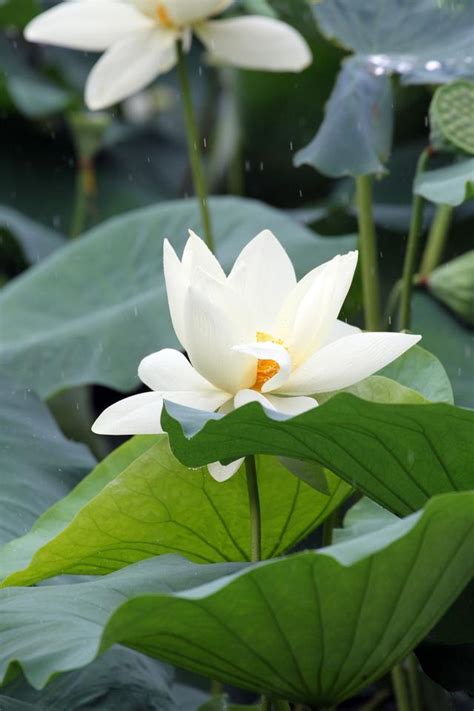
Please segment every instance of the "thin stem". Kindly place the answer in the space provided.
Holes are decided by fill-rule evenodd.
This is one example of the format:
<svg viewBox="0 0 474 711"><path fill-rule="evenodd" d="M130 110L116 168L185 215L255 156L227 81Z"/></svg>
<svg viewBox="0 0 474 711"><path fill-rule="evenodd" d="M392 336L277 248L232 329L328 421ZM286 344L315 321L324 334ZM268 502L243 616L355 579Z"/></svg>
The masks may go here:
<svg viewBox="0 0 474 711"><path fill-rule="evenodd" d="M324 522L323 527L323 547L332 545L333 531L336 526L338 518L338 513L336 509L328 516Z"/></svg>
<svg viewBox="0 0 474 711"><path fill-rule="evenodd" d="M391 671L392 683L397 704L398 711L412 711L410 701L408 689L406 682L405 673L401 663L395 666Z"/></svg>
<svg viewBox="0 0 474 711"><path fill-rule="evenodd" d="M409 685L411 695L413 711L422 711L423 707L423 703L421 694L419 670L418 662L416 656L411 653L407 659L407 666Z"/></svg>
<svg viewBox="0 0 474 711"><path fill-rule="evenodd" d="M372 194L372 177L368 175L356 176L356 195L359 229L359 246L361 257L361 263L365 321L365 325L368 330L375 331L380 327L380 299L376 233L373 215Z"/></svg>
<svg viewBox="0 0 474 711"><path fill-rule="evenodd" d="M195 191L198 198L206 243L211 251L214 251L214 241L212 231L211 219L209 211L205 176L203 171L199 141L199 136L192 99L190 84L186 61L182 43L178 42L178 73L180 82L183 101L184 115L187 134L188 149L192 172Z"/></svg>
<svg viewBox="0 0 474 711"><path fill-rule="evenodd" d="M394 315L396 314L401 293L402 285L402 280L400 279L395 282L390 292L387 300L387 304L384 316L384 322L386 326L391 327L394 319Z"/></svg>
<svg viewBox="0 0 474 711"><path fill-rule="evenodd" d="M412 212L409 233L406 248L404 266L403 270L399 317L399 326L400 330L407 330L410 328L411 316L411 301L412 287L418 253L419 242L422 230L423 218L424 198L418 195L414 195L412 205ZM430 149L425 149L421 154L417 166L416 175L422 172L430 155Z"/></svg>
<svg viewBox="0 0 474 711"><path fill-rule="evenodd" d="M250 530L251 536L250 540L251 546L251 562L257 562L261 560L261 515L256 466L255 455L248 455L245 459L249 503L250 519Z"/></svg>
<svg viewBox="0 0 474 711"><path fill-rule="evenodd" d="M453 215L453 206L443 204L438 206L429 233L421 262L420 273L421 278L427 277L438 265L442 259Z"/></svg>
<svg viewBox="0 0 474 711"><path fill-rule="evenodd" d="M76 178L75 199L70 231L71 238L75 238L83 232L86 225L87 216L92 201L96 194L96 178L94 165L92 159L83 159L79 158L77 165Z"/></svg>
<svg viewBox="0 0 474 711"><path fill-rule="evenodd" d="M214 697L220 696L223 692L224 691L224 687L222 683L216 680L211 680L211 695Z"/></svg>
<svg viewBox="0 0 474 711"><path fill-rule="evenodd" d="M290 706L288 702L284 700L274 700L273 703L273 710L276 711L291 711Z"/></svg>

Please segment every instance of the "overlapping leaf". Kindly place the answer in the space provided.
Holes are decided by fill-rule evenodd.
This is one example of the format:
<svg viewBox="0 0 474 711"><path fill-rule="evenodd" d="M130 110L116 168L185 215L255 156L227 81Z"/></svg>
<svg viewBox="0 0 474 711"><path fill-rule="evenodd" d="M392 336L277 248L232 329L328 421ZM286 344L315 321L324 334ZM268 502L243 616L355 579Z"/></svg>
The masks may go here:
<svg viewBox="0 0 474 711"><path fill-rule="evenodd" d="M145 561L94 581L72 585L2 590L0 594L0 677L5 675L14 663L19 664L32 684L41 688L54 673L80 667L117 642L222 681L282 698L323 705L337 703L384 674L424 637L473 575L474 493L444 495L431 501L424 510L379 530L377 536L367 535L328 548L249 566L235 573L235 564L196 565L171 556Z"/></svg>
<svg viewBox="0 0 474 711"><path fill-rule="evenodd" d="M445 404L383 404L370 402L343 392L319 407L291 419L263 409L259 404L253 403L224 416L205 414L167 402L162 421L169 434L172 449L178 458L189 466L198 466L210 461L229 460L256 452L288 456L331 466L333 471L385 507L401 515L418 509L432 496L440 493L474 488L474 475L471 464L474 457L474 413Z"/></svg>

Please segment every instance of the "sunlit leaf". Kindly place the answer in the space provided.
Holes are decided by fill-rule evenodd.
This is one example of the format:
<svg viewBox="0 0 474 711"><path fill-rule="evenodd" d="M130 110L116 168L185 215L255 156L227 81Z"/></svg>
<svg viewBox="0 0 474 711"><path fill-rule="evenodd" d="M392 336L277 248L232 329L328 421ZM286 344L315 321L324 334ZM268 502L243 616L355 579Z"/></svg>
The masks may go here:
<svg viewBox="0 0 474 711"><path fill-rule="evenodd" d="M166 436L133 438L111 455L63 501L44 515L27 536L13 542L0 553L0 579L7 576L2 585L24 585L61 574L105 574L145 558L168 553L179 553L199 563L250 560L250 527L247 484L244 467L224 485L213 480L206 469L187 469L170 453ZM352 488L335 476L326 471L327 493L320 493L293 475L273 457L258 456L257 466L262 512L262 551L265 558L277 556L291 548L326 518L349 494Z"/></svg>
<svg viewBox="0 0 474 711"><path fill-rule="evenodd" d="M144 561L97 580L78 584L3 590L0 594L0 676L4 676L15 661L33 685L41 688L54 673L84 666L113 644L120 643L220 681L278 697L318 705L332 705L379 678L409 653L431 628L474 574L473 547L474 494L464 493L438 497L427 504L425 510L370 534L319 551L310 551L285 558L244 567L236 572L232 564L196 565L175 557L162 557Z"/></svg>

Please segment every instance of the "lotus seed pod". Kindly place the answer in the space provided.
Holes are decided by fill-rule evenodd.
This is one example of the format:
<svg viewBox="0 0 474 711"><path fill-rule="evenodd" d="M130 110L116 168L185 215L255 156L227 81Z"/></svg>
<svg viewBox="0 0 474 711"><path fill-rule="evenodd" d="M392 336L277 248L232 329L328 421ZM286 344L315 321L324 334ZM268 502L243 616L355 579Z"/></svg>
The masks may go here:
<svg viewBox="0 0 474 711"><path fill-rule="evenodd" d="M448 84L440 86L436 91L433 97L430 108L431 138L432 145L439 150L461 151L473 155L474 151L474 83L466 80L459 80Z"/></svg>

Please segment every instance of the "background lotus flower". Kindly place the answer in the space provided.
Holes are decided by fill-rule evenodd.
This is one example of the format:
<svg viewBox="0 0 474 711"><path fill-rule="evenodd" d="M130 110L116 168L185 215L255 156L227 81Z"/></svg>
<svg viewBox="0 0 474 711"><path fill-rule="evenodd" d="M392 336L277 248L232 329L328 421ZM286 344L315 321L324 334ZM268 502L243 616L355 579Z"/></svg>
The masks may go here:
<svg viewBox="0 0 474 711"><path fill-rule="evenodd" d="M312 270L298 283L290 259L274 235L265 229L242 250L227 278L217 259L198 236L191 232L181 262L167 240L164 245L164 268L170 312L176 334L189 359L177 350L165 349L146 357L139 365L139 377L152 391L127 398L104 410L92 428L98 434L153 434L162 432L160 421L163 399L201 410L227 412L252 401L260 402L265 408L294 416L317 406L315 394L343 389L371 375L398 357L420 340L420 336L397 333L363 333L357 328L337 319L353 278L357 262L357 251L340 256ZM242 459L226 466L216 463L209 465L210 473L218 480L223 481L236 472Z"/></svg>
<svg viewBox="0 0 474 711"><path fill-rule="evenodd" d="M106 51L92 71L86 84L86 103L91 110L104 108L118 102L145 87L159 75L169 71L177 62L177 42L182 41L185 48L190 49L192 31L199 37L209 51L216 59L238 67L276 71L300 71L311 63L311 53L303 37L291 26L274 18L254 16L232 18L215 21L209 18L223 11L231 4L232 0L67 0L35 18L26 28L25 37L31 41L91 51Z"/></svg>

